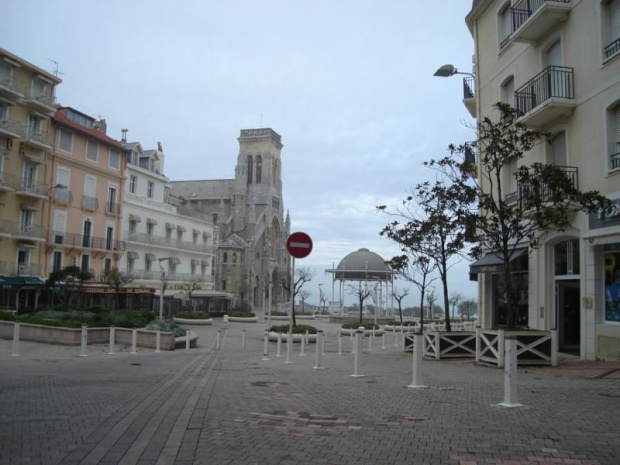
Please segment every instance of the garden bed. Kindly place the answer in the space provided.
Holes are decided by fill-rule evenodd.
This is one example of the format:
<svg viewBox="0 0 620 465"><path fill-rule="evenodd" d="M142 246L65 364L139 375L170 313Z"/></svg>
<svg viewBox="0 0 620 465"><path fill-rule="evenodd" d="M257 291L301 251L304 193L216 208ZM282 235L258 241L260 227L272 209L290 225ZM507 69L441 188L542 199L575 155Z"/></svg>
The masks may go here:
<svg viewBox="0 0 620 465"><path fill-rule="evenodd" d="M194 319L182 318L174 317L173 319L175 323L179 324L194 325L211 325L213 322L212 318L204 319Z"/></svg>

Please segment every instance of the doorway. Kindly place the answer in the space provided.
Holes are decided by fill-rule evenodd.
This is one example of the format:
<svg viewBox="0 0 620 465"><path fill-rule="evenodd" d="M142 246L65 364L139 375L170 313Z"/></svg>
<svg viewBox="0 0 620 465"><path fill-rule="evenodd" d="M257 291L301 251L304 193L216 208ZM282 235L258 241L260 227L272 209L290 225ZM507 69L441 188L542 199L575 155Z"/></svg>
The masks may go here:
<svg viewBox="0 0 620 465"><path fill-rule="evenodd" d="M581 334L580 309L580 284L579 280L560 280L556 282L556 307L558 326L558 337L559 351L579 355Z"/></svg>

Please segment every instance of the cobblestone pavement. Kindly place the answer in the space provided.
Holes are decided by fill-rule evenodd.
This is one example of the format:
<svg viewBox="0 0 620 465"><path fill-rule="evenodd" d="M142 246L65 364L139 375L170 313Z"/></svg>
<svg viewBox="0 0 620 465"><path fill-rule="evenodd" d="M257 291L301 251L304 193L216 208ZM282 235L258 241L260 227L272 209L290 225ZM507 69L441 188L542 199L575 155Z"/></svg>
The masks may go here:
<svg viewBox="0 0 620 465"><path fill-rule="evenodd" d="M21 342L19 357L11 357L11 341L0 341L0 465L113 464L165 465L284 464L477 464L522 465L531 464L620 465L620 364L564 360L559 368L528 368L518 371L518 399L525 406L511 409L497 407L503 399L503 371L475 365L470 361L423 361L422 374L426 389L407 389L411 381L411 356L395 346L393 334L387 335L383 349L381 337L374 340L371 352L365 340L359 379L349 376L354 372L350 338L343 338L343 354L339 356L335 324L317 323L328 333L322 371L315 369L315 344L306 347L306 356L301 356L298 343L287 365L285 345L280 358L275 356L275 342L270 344L269 360L262 360L262 325L217 322L213 327L193 327L199 335L197 349L158 353L145 349L131 355L127 347L117 347L117 355L108 355L108 346L89 346L88 357L78 357L79 348ZM215 348L216 331L220 329L221 350ZM246 349L242 348L242 331L246 329Z"/></svg>

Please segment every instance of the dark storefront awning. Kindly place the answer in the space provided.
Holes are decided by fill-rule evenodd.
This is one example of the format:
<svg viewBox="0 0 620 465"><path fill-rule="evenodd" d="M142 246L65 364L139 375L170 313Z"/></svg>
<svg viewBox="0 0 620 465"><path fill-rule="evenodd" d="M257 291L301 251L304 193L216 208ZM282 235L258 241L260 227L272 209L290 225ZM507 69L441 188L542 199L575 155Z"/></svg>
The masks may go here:
<svg viewBox="0 0 620 465"><path fill-rule="evenodd" d="M5 287L17 288L28 287L41 287L45 285L45 281L37 277L25 276L2 276L0 279L0 286Z"/></svg>
<svg viewBox="0 0 620 465"><path fill-rule="evenodd" d="M470 275L482 273L500 273L504 270L503 265L503 259L495 253L487 254L478 260L470 264ZM518 258L527 252L527 248L520 248L513 253L510 259L511 262Z"/></svg>

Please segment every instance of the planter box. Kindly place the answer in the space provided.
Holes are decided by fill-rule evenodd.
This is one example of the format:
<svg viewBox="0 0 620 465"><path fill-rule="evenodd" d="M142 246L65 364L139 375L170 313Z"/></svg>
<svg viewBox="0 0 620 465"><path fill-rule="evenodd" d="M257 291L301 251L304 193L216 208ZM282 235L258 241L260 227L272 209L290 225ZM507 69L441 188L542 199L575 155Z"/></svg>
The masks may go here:
<svg viewBox="0 0 620 465"><path fill-rule="evenodd" d="M288 342L288 333L269 332L269 341L277 342L278 338L278 334L282 334L282 342ZM305 339L305 334L293 334L293 338L292 343L300 343L303 336ZM307 342L312 343L316 342L317 334L309 334Z"/></svg>
<svg viewBox="0 0 620 465"><path fill-rule="evenodd" d="M316 316L312 315L300 315L296 314L295 316L296 320L314 320ZM287 316L275 316L271 315L271 320L288 321L290 320L290 316L286 315ZM270 318L267 316L262 317L266 320Z"/></svg>
<svg viewBox="0 0 620 465"><path fill-rule="evenodd" d="M437 360L441 359L464 358L476 358L476 332L461 331L451 332L436 331L424 333L424 356L428 358L432 358Z"/></svg>
<svg viewBox="0 0 620 465"><path fill-rule="evenodd" d="M273 316L272 314L271 319L273 321L289 321L291 317L287 316L283 316L277 315L279 316ZM269 318L268 316L264 316L264 320L269 320Z"/></svg>
<svg viewBox="0 0 620 465"><path fill-rule="evenodd" d="M207 319L190 319L174 317L173 319L175 323L181 324L192 325L210 325L214 322L211 318Z"/></svg>
<svg viewBox="0 0 620 465"><path fill-rule="evenodd" d="M236 317L228 316L228 322L258 322L258 318L256 317Z"/></svg>
<svg viewBox="0 0 620 465"><path fill-rule="evenodd" d="M499 367L504 367L504 355L505 347L504 342L507 335L515 336L517 340L517 365L546 365L557 366L558 342L556 330L543 331L535 330L513 331L476 329L476 362L488 364Z"/></svg>

